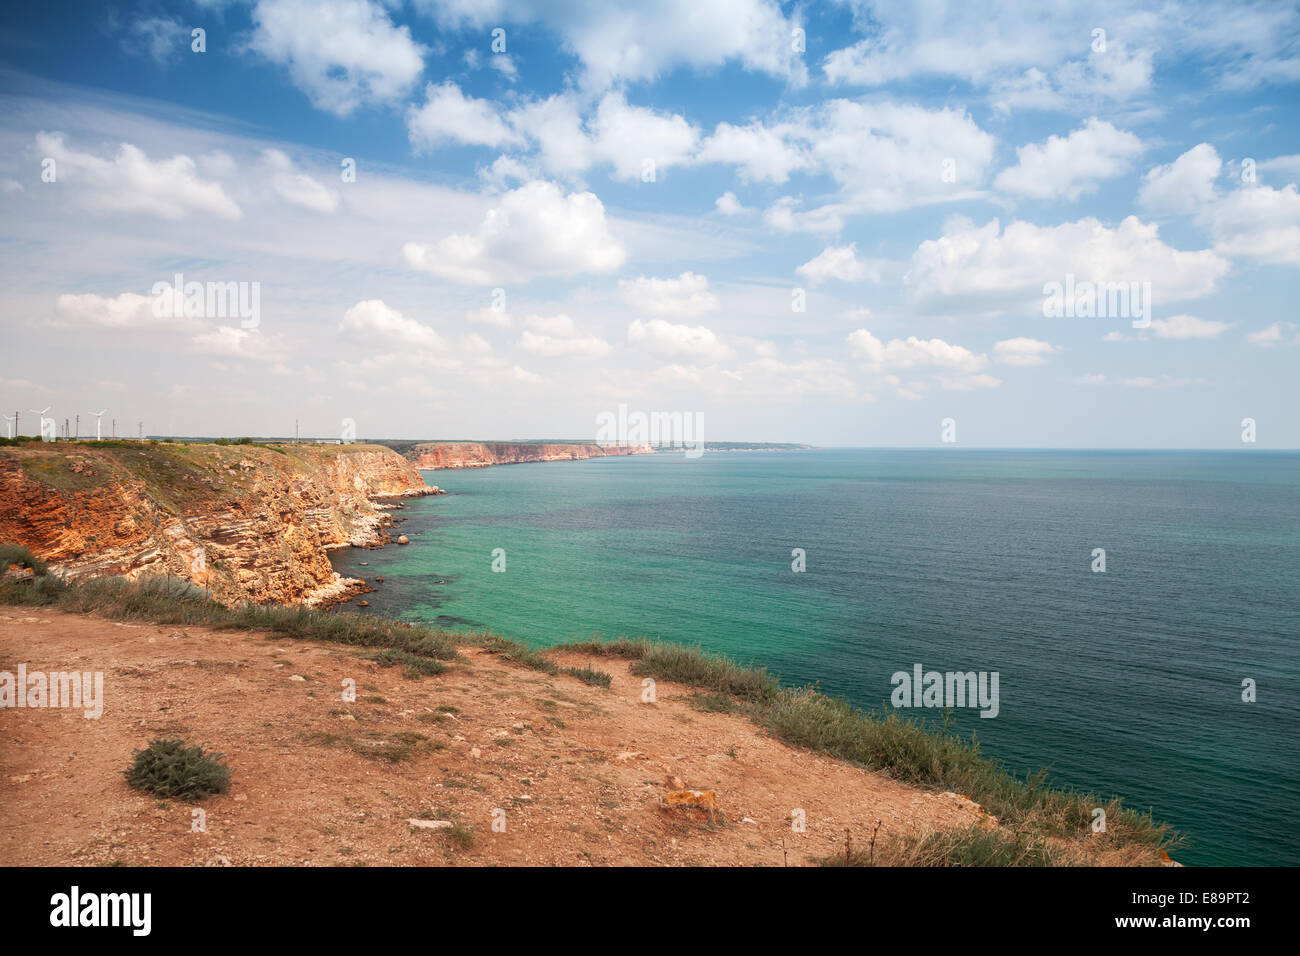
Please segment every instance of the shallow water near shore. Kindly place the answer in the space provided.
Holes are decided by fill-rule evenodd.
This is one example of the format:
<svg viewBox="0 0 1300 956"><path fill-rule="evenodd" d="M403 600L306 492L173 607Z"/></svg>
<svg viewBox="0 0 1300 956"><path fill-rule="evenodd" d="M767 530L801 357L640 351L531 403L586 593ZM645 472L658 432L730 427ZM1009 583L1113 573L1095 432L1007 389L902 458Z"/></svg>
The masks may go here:
<svg viewBox="0 0 1300 956"><path fill-rule="evenodd" d="M1055 783L1111 794L1173 823L1190 841L1174 858L1189 864L1300 864L1300 835L1288 821L1300 795L1300 454L1287 452L968 451L944 449L710 453L695 461L674 454L425 473L450 494L405 502L398 529L412 544L334 554L338 571L370 580L383 576L364 611L458 628L486 628L542 645L593 636L650 636L697 645L771 670L793 685L812 682L865 708L888 707L894 672L924 670L999 672L998 715L984 720L970 707L953 714L958 730L977 733L986 753L1017 773L1046 767ZM1094 548L1106 549L1106 573L1092 572ZM1246 677L1258 684L1256 703L1240 699ZM806 551L806 572L792 572L794 548ZM505 549L505 573L493 572L494 549ZM938 709L911 709L910 716L942 720Z"/></svg>

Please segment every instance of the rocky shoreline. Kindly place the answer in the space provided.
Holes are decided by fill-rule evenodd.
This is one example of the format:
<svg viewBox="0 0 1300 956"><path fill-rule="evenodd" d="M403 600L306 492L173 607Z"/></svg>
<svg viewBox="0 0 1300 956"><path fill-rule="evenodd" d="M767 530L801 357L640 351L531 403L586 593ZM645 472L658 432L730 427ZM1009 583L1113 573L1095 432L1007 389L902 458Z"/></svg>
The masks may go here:
<svg viewBox="0 0 1300 956"><path fill-rule="evenodd" d="M383 547L401 499L444 493L424 481L412 464L390 449L371 445L328 446L305 444L222 446L208 443L124 442L108 444L42 443L0 448L0 540L25 545L62 577L166 575L191 582L224 603L324 605L345 599L366 586L363 581L340 576L330 564L328 552L342 547Z"/></svg>

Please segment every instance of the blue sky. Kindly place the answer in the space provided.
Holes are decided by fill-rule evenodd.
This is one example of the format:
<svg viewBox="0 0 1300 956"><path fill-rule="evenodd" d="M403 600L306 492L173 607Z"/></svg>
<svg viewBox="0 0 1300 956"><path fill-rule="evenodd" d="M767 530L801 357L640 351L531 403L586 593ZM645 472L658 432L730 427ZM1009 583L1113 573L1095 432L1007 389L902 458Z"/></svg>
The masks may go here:
<svg viewBox="0 0 1300 956"><path fill-rule="evenodd" d="M515 3L357 0L210 2L8 6L0 17L0 239L4 244L0 404L35 432L33 409L52 405L56 421L107 406L123 433L262 435L336 435L347 418L361 437L594 438L596 417L617 407L702 414L707 439L919 446L939 444L941 419L955 418L960 446L1297 448L1300 262L1300 14L1291 3L1044 4L1009 12L996 5L877 3L778 4L761 0ZM180 272L186 282L258 284L258 316L158 314L156 286ZM1044 315L1045 288L1068 281L1136 290L1119 315ZM1255 419L1257 443L1242 445L1242 419Z"/></svg>

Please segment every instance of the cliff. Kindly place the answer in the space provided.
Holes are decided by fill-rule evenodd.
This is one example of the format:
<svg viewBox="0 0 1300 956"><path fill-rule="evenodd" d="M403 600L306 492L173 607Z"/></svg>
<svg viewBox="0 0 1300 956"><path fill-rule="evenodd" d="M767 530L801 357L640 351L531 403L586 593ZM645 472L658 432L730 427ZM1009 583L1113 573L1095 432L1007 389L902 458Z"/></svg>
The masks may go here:
<svg viewBox="0 0 1300 956"><path fill-rule="evenodd" d="M343 546L373 546L385 543L392 519L378 499L439 493L425 483L411 464L390 449L367 445L221 445L196 443L40 443L0 448L0 540L25 545L65 577L164 574L190 581L225 603L313 604L350 594L362 584L334 573L326 552Z"/></svg>
<svg viewBox="0 0 1300 956"><path fill-rule="evenodd" d="M652 449L643 445L618 445L602 446L591 443L495 443L473 442L433 442L414 444L405 450L405 456L419 470L487 467L491 465L585 459L589 458L653 453Z"/></svg>

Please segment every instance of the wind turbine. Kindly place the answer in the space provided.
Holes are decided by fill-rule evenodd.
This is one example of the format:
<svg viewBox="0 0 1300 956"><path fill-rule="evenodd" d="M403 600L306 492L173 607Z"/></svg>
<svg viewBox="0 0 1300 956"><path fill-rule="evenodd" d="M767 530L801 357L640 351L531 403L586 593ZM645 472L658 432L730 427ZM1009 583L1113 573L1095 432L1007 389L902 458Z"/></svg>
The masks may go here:
<svg viewBox="0 0 1300 956"><path fill-rule="evenodd" d="M3 417L7 425L8 433L8 438L13 439L13 434L14 424L18 419L17 411L13 417L0 415L0 417Z"/></svg>
<svg viewBox="0 0 1300 956"><path fill-rule="evenodd" d="M43 426L45 420L44 415L51 410L52 405L41 410L29 409L29 411L36 413L39 418L40 424L38 433L43 440L44 436Z"/></svg>
<svg viewBox="0 0 1300 956"><path fill-rule="evenodd" d="M108 408L104 408L98 412L87 412L87 414L96 417L97 424L96 433L96 441L102 440L101 434L102 422L102 416L107 412Z"/></svg>

